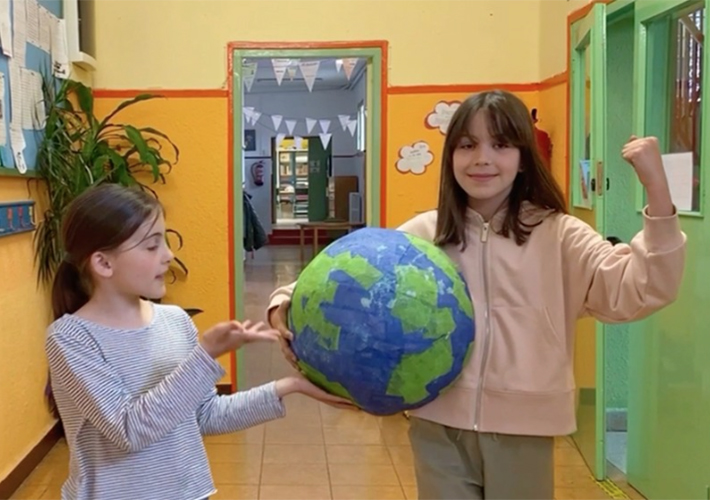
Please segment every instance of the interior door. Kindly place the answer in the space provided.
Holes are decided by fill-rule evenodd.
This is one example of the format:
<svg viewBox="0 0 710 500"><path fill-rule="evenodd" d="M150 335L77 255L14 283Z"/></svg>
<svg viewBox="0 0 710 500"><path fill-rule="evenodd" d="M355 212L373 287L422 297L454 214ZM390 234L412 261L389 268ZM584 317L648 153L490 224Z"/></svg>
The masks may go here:
<svg viewBox="0 0 710 500"><path fill-rule="evenodd" d="M313 137L308 142L308 221L324 221L328 216L328 180L331 173L332 163L332 141L328 141L328 146L324 147L322 142L319 137Z"/></svg>
<svg viewBox="0 0 710 500"><path fill-rule="evenodd" d="M636 1L636 77L634 127L637 134L658 136L664 154L685 154L685 160L676 164L670 172L672 192L686 194L674 197L683 229L688 238L684 280L677 302L632 327L629 340L629 392L628 481L647 498L708 498L710 493L710 350L710 296L707 283L710 276L710 222L707 218L705 196L710 178L703 171L709 167L710 137L708 129L710 82L707 76L710 54L703 48L708 36L707 10L710 4L707 0L693 1L664 0L651 2ZM641 191L637 195L639 210L645 201Z"/></svg>
<svg viewBox="0 0 710 500"><path fill-rule="evenodd" d="M571 110L570 131L570 145L571 213L603 233L604 215L604 197L606 189L604 170L605 136L604 132L606 101L605 90L606 4L596 2L590 9L587 15L570 25ZM577 388L577 417L578 429L573 438L588 465L598 479L605 478L604 432L597 432L604 424L603 327L590 317L578 321L575 346L575 377Z"/></svg>

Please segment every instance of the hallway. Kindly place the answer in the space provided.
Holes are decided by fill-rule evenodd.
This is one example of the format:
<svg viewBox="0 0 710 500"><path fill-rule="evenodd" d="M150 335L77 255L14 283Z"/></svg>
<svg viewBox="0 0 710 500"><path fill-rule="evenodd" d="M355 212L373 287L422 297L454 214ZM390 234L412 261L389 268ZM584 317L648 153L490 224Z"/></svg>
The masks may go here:
<svg viewBox="0 0 710 500"><path fill-rule="evenodd" d="M304 398L291 396L286 401L288 417L236 434L205 438L218 493L212 499L280 499L285 500L354 499L362 500L417 499L411 451L407 439L407 420L402 416L379 418L360 413L340 411ZM297 276L300 266L297 248L281 247L268 247L257 252L254 259L247 257L245 265L247 280L246 319L262 319L268 296L276 286L290 282ZM556 447L556 500L591 500L611 498L594 482L582 459L569 438L560 438ZM53 450L12 498L17 499L58 499L62 482L67 474L68 450L63 440ZM248 388L289 374L291 369L283 359L277 345L248 346L243 354L244 367L240 372Z"/></svg>

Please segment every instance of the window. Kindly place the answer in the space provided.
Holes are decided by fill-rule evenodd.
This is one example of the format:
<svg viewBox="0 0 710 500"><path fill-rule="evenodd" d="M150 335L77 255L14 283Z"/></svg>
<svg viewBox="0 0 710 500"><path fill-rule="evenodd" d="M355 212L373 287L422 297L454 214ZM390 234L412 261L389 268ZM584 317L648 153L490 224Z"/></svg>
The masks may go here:
<svg viewBox="0 0 710 500"><path fill-rule="evenodd" d="M360 153L364 153L366 148L366 132L365 128L366 122L366 114L365 105L364 101L359 104L358 108L357 117L357 151Z"/></svg>

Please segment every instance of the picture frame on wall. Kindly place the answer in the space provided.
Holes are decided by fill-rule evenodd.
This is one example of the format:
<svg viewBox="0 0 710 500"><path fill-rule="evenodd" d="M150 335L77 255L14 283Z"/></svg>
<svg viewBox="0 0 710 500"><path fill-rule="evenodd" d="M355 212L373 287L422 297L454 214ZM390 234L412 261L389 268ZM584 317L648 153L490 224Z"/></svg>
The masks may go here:
<svg viewBox="0 0 710 500"><path fill-rule="evenodd" d="M244 151L256 151L256 133L255 129L244 129Z"/></svg>

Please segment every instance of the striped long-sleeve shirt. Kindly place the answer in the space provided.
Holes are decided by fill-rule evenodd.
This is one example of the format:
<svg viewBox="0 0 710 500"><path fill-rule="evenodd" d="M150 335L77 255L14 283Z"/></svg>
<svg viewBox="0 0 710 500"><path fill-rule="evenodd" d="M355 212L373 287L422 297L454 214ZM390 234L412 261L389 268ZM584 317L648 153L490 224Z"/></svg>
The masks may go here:
<svg viewBox="0 0 710 500"><path fill-rule="evenodd" d="M276 394L273 382L257 388L222 397L217 395L215 385L224 374L223 368L198 345L196 328L187 314L177 306L155 305L151 325L135 330L121 330L105 327L72 315L65 315L50 326L46 343L53 391L63 423L70 451L70 473L61 493L64 500L196 500L205 498L216 492L201 435L233 432L284 416L284 406Z"/></svg>

